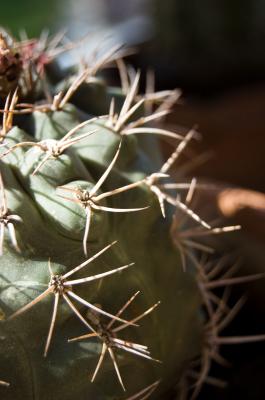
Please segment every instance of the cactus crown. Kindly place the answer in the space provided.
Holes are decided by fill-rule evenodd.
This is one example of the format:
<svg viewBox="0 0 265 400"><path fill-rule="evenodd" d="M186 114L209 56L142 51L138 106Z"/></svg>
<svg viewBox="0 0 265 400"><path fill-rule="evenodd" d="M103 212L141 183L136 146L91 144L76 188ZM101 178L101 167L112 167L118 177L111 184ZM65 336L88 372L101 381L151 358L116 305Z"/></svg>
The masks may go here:
<svg viewBox="0 0 265 400"><path fill-rule="evenodd" d="M51 38L44 35L39 39L16 41L3 32L0 38L0 93L3 117L1 130L0 179L1 198L0 219L0 249L1 253L0 298L4 317L0 325L0 340L1 376L9 382L0 382L5 399L71 399L75 396L79 399L145 399L154 394L154 398L162 396L179 381L190 361L200 354L205 334L201 306L204 299L196 280L196 271L202 272L192 249L206 250L204 246L193 238L235 229L239 227L213 228L189 207L196 183L175 184L170 177L170 172L187 145L198 135L194 128L184 134L161 128L161 122L179 96L179 91L155 92L151 85L143 96L138 93L140 73L126 68L119 45L66 71L61 70L55 59L57 55L74 46L63 46L61 34ZM106 65L117 65L123 88L108 87L101 76ZM167 161L162 163L157 137L171 141L175 149ZM190 230L185 220L177 218L179 211L197 226ZM182 189L189 189L185 200L179 194ZM196 268L189 266L184 270L192 259Z"/></svg>

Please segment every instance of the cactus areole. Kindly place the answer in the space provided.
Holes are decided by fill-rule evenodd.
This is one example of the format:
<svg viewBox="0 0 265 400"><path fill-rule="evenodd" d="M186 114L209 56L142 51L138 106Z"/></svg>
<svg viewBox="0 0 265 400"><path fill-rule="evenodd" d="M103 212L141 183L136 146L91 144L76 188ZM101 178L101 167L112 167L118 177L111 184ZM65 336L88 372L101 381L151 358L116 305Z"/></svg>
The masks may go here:
<svg viewBox="0 0 265 400"><path fill-rule="evenodd" d="M0 333L0 399L11 400L98 400L162 398L177 384L189 362L200 353L202 340L201 296L192 270L183 268L181 252L171 239L170 228L175 208L206 232L211 227L190 209L177 193L167 190L165 183L170 181L170 168L195 134L192 130L183 136L156 125L168 113L169 107L178 97L177 91L155 93L151 88L141 96L138 92L140 73L126 68L120 47L115 47L66 71L60 69L55 57L70 47L62 45L61 37L15 40L3 30L0 39L0 96L1 100L0 195L0 304L1 310ZM107 66L118 67L121 77L121 88L108 87L101 72ZM159 153L158 138L171 141L174 152L165 163Z"/></svg>

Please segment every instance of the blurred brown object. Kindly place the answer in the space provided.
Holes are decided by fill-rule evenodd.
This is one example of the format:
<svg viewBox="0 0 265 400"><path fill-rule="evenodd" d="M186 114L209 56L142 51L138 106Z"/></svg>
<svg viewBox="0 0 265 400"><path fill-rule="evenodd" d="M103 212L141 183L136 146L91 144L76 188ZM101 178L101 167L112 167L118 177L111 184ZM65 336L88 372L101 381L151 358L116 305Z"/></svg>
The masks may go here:
<svg viewBox="0 0 265 400"><path fill-rule="evenodd" d="M208 214L213 218L222 219L222 225L241 225L241 230L225 234L215 239L213 246L217 254L224 255L233 254L236 259L240 260L240 266L239 275L265 272L265 196L263 193L236 187L229 187L224 184L220 185L211 183L208 190L198 190L196 199L197 203L196 211L202 210L204 219ZM265 313L264 279L247 286L247 290L250 302Z"/></svg>
<svg viewBox="0 0 265 400"><path fill-rule="evenodd" d="M224 217L233 219L233 223L237 223L241 225L243 230L257 239L263 241L265 240L265 194L254 191L238 188L222 189L216 196L216 203L218 210Z"/></svg>
<svg viewBox="0 0 265 400"><path fill-rule="evenodd" d="M195 176L226 182L235 185L249 188L261 191L265 191L265 153L265 86L254 86L241 88L234 92L229 92L214 98L202 99L196 99L182 98L182 105L176 105L172 113L167 120L170 125L178 124L182 126L190 127L198 123L199 130L202 134L202 139L198 153L212 151L213 155L210 159L203 164L198 166L195 171Z"/></svg>
<svg viewBox="0 0 265 400"><path fill-rule="evenodd" d="M218 201L219 208L224 215L224 216L229 217L233 216L242 210L246 208L254 209L263 211L265 214L265 195L254 191L241 189L228 189L219 193L217 201Z"/></svg>

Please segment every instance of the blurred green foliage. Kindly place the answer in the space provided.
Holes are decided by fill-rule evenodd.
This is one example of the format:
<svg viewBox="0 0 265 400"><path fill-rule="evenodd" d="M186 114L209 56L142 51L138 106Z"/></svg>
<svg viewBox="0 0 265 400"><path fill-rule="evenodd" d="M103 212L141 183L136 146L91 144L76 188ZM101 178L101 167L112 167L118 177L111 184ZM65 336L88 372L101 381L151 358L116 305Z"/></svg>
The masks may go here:
<svg viewBox="0 0 265 400"><path fill-rule="evenodd" d="M10 1L1 1L0 21L0 25L8 29L15 35L24 28L30 37L37 35L45 28L49 28L57 24L60 14L60 2L62 6L63 1L53 0L14 0Z"/></svg>

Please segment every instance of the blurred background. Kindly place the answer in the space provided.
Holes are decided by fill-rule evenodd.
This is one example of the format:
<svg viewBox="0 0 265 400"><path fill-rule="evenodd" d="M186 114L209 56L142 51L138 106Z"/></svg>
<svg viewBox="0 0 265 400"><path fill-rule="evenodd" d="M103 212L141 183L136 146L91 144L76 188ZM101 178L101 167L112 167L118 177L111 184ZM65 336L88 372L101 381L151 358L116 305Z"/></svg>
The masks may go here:
<svg viewBox="0 0 265 400"><path fill-rule="evenodd" d="M86 44L88 48L107 39L114 43L124 43L138 48L138 52L129 58L130 62L145 72L150 68L154 70L156 78L156 90L181 88L183 94L180 104L176 105L167 122L169 126L173 125L191 127L196 123L203 138L187 157L194 161L192 168L187 171L188 176L197 176L199 180L214 183L215 189L201 193L199 201L203 209L211 207L216 215L230 218L229 223L240 223L244 227L240 233L227 236L218 250L242 255L241 273L265 272L265 156L265 4L264 0L202 0L197 2L189 0L38 0L14 0L1 3L0 24L17 36L24 28L30 36L38 36L45 27L54 33L61 29L66 29L68 39L77 40L89 34ZM224 355L233 365L226 369L213 368L213 375L228 381L227 388L221 389L205 386L200 396L200 400L215 399L265 400L265 344L250 344L224 349ZM235 300L245 291L248 295L248 303L225 332L229 335L265 333L265 298L264 281L234 291ZM230 187L230 191L225 193L225 203L219 199L224 199L224 187ZM163 148L165 155L171 150L165 144ZM65 57L64 62L71 62Z"/></svg>

